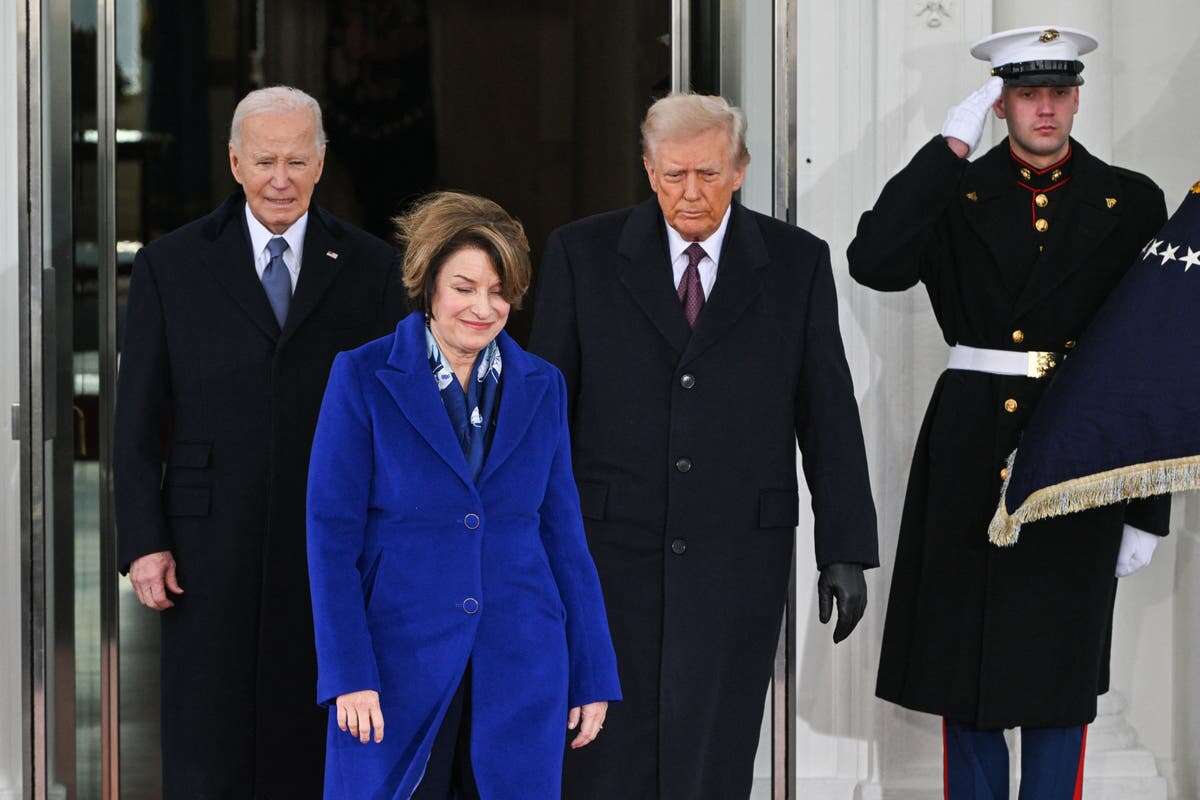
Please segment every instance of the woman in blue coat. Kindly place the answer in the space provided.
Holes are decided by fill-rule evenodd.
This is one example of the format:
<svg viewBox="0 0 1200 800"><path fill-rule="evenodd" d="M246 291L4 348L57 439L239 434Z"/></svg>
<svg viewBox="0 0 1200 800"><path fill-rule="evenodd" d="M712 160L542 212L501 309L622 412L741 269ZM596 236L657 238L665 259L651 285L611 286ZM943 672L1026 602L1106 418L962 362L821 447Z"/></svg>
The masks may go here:
<svg viewBox="0 0 1200 800"><path fill-rule="evenodd" d="M582 748L598 734L609 702L621 697L599 581L586 544L570 456L564 382L558 370L522 349L501 329L529 284L528 246L521 226L493 202L467 195L443 192L429 197L399 222L406 247L403 278L416 311L401 322L395 333L335 358L312 447L308 494L308 555L318 662L318 702L330 706L324 797L381 800L467 798L528 800L559 797L565 729L576 729L569 746Z"/></svg>

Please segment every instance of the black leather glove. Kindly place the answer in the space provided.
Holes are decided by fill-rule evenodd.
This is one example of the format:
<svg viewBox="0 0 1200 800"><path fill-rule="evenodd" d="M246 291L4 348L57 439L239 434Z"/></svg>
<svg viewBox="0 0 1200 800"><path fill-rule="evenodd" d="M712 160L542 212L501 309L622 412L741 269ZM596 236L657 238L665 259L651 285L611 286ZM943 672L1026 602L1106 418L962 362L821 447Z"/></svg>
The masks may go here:
<svg viewBox="0 0 1200 800"><path fill-rule="evenodd" d="M864 614L867 602L867 588L864 577L862 565L850 563L834 563L821 570L818 583L819 619L822 624L827 624L831 618L835 597L838 611L838 618L833 635L833 642L838 643L847 638L857 625Z"/></svg>

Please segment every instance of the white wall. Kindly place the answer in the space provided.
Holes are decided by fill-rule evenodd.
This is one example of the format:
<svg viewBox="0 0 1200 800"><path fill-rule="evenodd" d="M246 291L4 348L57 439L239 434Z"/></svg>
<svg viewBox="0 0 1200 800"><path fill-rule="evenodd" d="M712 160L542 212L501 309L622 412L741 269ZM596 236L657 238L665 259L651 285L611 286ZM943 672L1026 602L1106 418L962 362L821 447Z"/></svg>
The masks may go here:
<svg viewBox="0 0 1200 800"><path fill-rule="evenodd" d="M19 797L22 789L22 741L21 648L13 645L19 641L21 600L20 500L19 444L12 440L9 422L9 408L19 401L18 224L17 96L16 74L19 61L16 22L25 5L17 0L0 0L0 630L10 646L0 648L0 797Z"/></svg>
<svg viewBox="0 0 1200 800"><path fill-rule="evenodd" d="M1165 189L1172 211L1200 172L1200 4L1193 0L1133 3L1110 0L956 0L927 3L890 0L797 0L799 223L831 242L841 307L841 325L862 414L880 524L882 568L869 574L869 613L850 641L834 649L827 629L815 623L815 576L803 520L798 550L799 736L797 759L801 798L940 798L941 755L937 719L901 710L872 696L883 617L911 453L929 394L947 354L923 290L883 295L858 286L848 276L844 254L860 213L872 205L881 187L941 125L947 108L987 79L987 66L969 57L969 43L996 30L1028 25L1054 24L1091 30L1102 40L1102 49L1088 58L1077 135L1098 156L1151 175ZM1175 530L1188 529L1165 543L1146 572L1123 582L1118 599L1112 685L1130 701L1126 717L1182 799L1200 798L1200 713L1194 675L1200 673L1200 504L1190 498L1177 502ZM1108 789L1093 781L1088 797L1128 798L1160 795ZM988 139L999 141L1005 130L996 122ZM1110 717L1110 729L1124 736L1129 730ZM1137 785L1164 791L1160 779Z"/></svg>

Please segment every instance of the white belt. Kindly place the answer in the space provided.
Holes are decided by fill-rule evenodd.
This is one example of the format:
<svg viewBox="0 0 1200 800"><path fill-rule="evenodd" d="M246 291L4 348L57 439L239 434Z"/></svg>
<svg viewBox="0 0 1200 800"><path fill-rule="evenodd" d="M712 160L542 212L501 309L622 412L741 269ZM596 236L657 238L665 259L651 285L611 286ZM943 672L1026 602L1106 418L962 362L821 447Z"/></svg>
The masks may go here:
<svg viewBox="0 0 1200 800"><path fill-rule="evenodd" d="M1055 368L1059 360L1059 354L1042 351L1032 351L1024 352L986 349L954 344L951 348L947 369L976 371L999 375L1021 376L1033 378L1044 378Z"/></svg>

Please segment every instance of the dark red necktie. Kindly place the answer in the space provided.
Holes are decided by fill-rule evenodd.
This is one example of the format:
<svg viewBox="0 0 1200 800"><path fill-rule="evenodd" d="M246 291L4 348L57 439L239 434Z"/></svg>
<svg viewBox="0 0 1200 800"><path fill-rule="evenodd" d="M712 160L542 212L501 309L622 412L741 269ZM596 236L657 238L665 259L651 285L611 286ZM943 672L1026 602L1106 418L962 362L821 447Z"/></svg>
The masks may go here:
<svg viewBox="0 0 1200 800"><path fill-rule="evenodd" d="M698 264L707 254L699 243L692 243L685 249L684 254L689 260L677 290L678 296L683 307L685 316L690 327L694 329L697 320L705 301L703 290L698 269Z"/></svg>

